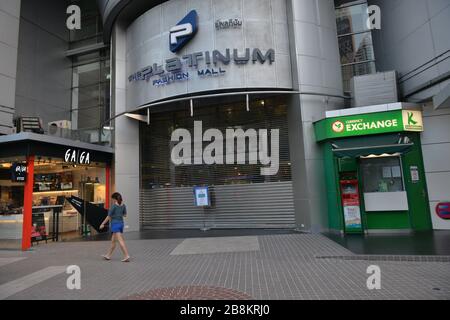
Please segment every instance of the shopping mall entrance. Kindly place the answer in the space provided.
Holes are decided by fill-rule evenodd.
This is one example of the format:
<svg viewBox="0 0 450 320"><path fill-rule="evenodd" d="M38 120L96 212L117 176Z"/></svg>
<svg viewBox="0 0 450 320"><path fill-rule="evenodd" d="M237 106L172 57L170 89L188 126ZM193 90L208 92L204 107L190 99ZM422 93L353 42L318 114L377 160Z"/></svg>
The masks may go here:
<svg viewBox="0 0 450 320"><path fill-rule="evenodd" d="M143 121L140 127L140 141L141 147L140 172L141 182L140 207L141 229L238 229L267 228L290 229L295 228L295 220L287 119L287 99L284 95L266 96L259 98L253 95L248 104L241 96L224 96L219 98L203 99L195 102L195 114L190 112L185 103L166 105L161 112L151 111L151 126ZM262 163L252 152L250 136L262 143L261 132L267 132L271 156L278 156L276 170L267 176L263 170L271 166L267 163ZM240 130L248 135L241 140L227 137L227 130ZM276 131L278 144L275 155L273 139ZM205 157L211 155L214 159L214 163L210 165ZM181 132L174 139L173 132ZM235 162L230 164L230 155ZM233 151L229 152L231 143ZM176 159L172 159L175 153Z"/></svg>

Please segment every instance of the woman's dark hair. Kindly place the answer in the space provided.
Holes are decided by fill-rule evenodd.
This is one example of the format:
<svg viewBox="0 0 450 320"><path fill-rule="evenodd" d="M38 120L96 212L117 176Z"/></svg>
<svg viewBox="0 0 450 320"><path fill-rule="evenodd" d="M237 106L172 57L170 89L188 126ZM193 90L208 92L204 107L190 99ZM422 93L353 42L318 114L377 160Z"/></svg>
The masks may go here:
<svg viewBox="0 0 450 320"><path fill-rule="evenodd" d="M113 193L111 197L112 199L116 200L119 204L120 205L121 205L123 201L122 197L120 193L116 192L117 193Z"/></svg>

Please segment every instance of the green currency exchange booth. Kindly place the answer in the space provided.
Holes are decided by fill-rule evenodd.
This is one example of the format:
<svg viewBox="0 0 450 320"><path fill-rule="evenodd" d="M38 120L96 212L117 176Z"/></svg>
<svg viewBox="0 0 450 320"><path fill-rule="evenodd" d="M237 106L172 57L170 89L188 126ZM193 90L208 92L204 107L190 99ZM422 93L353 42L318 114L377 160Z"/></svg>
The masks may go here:
<svg viewBox="0 0 450 320"><path fill-rule="evenodd" d="M374 108L357 108L356 112L349 109L333 112L331 116L315 123L314 126L317 142L323 146L329 219L329 229L349 233L425 230L432 230L420 138L420 133L424 130L421 111L401 109L381 112L370 112ZM346 116L335 116L342 113Z"/></svg>

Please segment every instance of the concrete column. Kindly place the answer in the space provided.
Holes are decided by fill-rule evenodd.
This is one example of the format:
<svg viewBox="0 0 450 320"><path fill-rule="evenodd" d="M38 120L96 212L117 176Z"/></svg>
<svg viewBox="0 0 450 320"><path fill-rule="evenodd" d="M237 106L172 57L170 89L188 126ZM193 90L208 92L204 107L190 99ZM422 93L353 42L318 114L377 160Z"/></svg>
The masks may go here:
<svg viewBox="0 0 450 320"><path fill-rule="evenodd" d="M328 228L328 219L323 157L323 152L316 142L312 123L324 117L326 111L342 108L344 104L343 99L326 97L326 95L343 95L340 61L337 37L334 1L330 0L288 0L287 12L288 16L291 57L294 89L304 93L314 93L319 95L302 94L292 98L288 109L289 133L294 191L294 202L296 214L296 223L299 230L307 232L319 232Z"/></svg>
<svg viewBox="0 0 450 320"><path fill-rule="evenodd" d="M433 229L440 230L450 230L450 220L441 219L435 212L438 203L450 201L450 164L448 160L450 156L450 109L435 110L433 103L428 103L423 106L423 119L425 131L421 135L422 148L430 205L431 218L433 225Z"/></svg>
<svg viewBox="0 0 450 320"><path fill-rule="evenodd" d="M140 157L139 140L139 123L124 116L115 119L114 128L115 128L114 137L115 158L113 172L114 186L112 192L116 191L121 193L127 206L128 216L126 220L126 231L139 231L139 187L140 183L139 174L139 161ZM112 108L113 115L117 115L126 111L126 29L117 22L113 32L111 45L112 57L111 61L113 65L112 76Z"/></svg>
<svg viewBox="0 0 450 320"><path fill-rule="evenodd" d="M15 103L16 81L18 48L19 36L20 12L21 0L14 1L0 1L0 61L0 134L8 134L12 133L13 123L13 118L15 110Z"/></svg>

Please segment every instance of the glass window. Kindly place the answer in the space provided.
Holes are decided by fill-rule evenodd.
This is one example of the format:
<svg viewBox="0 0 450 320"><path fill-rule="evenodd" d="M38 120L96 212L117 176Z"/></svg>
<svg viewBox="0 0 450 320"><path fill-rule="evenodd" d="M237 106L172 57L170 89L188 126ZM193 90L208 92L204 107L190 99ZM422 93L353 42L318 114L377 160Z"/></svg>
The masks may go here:
<svg viewBox="0 0 450 320"><path fill-rule="evenodd" d="M348 65L346 65L342 66L342 75L343 79L344 91L350 91L351 89L350 82L351 84L351 79L355 76L364 75L369 74L376 73L376 71L375 62L371 61L372 62L367 62Z"/></svg>
<svg viewBox="0 0 450 320"><path fill-rule="evenodd" d="M94 44L103 42L102 36L103 28L102 20L97 6L96 1L88 0L77 0L72 2L80 7L82 15L81 16L81 29L75 30L70 31L70 48L72 49Z"/></svg>
<svg viewBox="0 0 450 320"><path fill-rule="evenodd" d="M72 109L72 120L74 129L99 129L102 125L110 116L110 60L98 54L85 57L81 56L77 58L78 64L73 67ZM108 51L103 54L108 57Z"/></svg>
<svg viewBox="0 0 450 320"><path fill-rule="evenodd" d="M71 135L85 142L108 144L112 141L103 141L103 136L100 130L105 126L109 126L106 122L110 117L110 52L108 48L103 48L94 52L84 53L72 57L73 68L72 87L72 113L71 117L72 131ZM81 30L74 30L70 32L70 49L85 47L90 45L103 43L103 23L96 2L91 0L71 0L71 3L80 6L82 13Z"/></svg>
<svg viewBox="0 0 450 320"><path fill-rule="evenodd" d="M96 52L85 54L73 57L73 63L74 67L78 66L82 64L86 64L92 62L100 61L101 59L100 51L96 51Z"/></svg>
<svg viewBox="0 0 450 320"><path fill-rule="evenodd" d="M344 7L336 9L337 29L339 35L350 34L359 32L368 31L367 25L367 21L369 17L367 11L368 7L367 3L362 3L364 4L352 5L345 4Z"/></svg>
<svg viewBox="0 0 450 320"><path fill-rule="evenodd" d="M15 214L21 214L21 209L23 206L24 187L23 183L16 183L11 181L11 175L10 166L13 164L0 163L0 215Z"/></svg>
<svg viewBox="0 0 450 320"><path fill-rule="evenodd" d="M357 34L339 37L339 47L341 62L341 64L346 64L366 61L374 59L374 52L371 32L366 32L368 33Z"/></svg>
<svg viewBox="0 0 450 320"><path fill-rule="evenodd" d="M100 31L98 21L98 16L94 15L82 14L81 25L81 29L77 30L71 30L70 33L70 41L73 42L90 38L97 35Z"/></svg>
<svg viewBox="0 0 450 320"><path fill-rule="evenodd" d="M363 193L392 192L400 192L404 191L403 176L401 166L401 157L379 157L373 158L361 159L361 168L363 179Z"/></svg>
<svg viewBox="0 0 450 320"><path fill-rule="evenodd" d="M100 80L100 62L95 62L93 63L87 64L79 66L74 68L73 73L78 77L77 82L79 83L73 84L79 87L84 87L93 84L97 84Z"/></svg>
<svg viewBox="0 0 450 320"><path fill-rule="evenodd" d="M367 26L367 22L369 17L367 12L368 6L367 2L357 2L353 3L349 2L342 5L336 8L336 21L337 25L340 59L342 67L342 75L345 93L351 91L350 83L351 77L362 75L376 73L375 62L375 57L373 45L373 41L371 31Z"/></svg>

